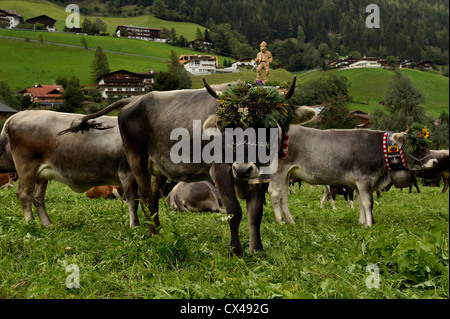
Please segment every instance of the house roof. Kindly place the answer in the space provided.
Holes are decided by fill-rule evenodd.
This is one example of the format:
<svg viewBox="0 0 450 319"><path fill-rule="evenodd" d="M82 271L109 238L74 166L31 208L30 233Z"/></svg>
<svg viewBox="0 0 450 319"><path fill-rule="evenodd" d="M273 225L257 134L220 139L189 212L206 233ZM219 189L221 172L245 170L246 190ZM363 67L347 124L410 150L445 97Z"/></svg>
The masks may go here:
<svg viewBox="0 0 450 319"><path fill-rule="evenodd" d="M116 28L115 32L119 31L119 30L121 27L128 28L138 29L147 30L162 31L162 29L156 28L142 27L138 26L126 25L118 25Z"/></svg>
<svg viewBox="0 0 450 319"><path fill-rule="evenodd" d="M30 93L35 97L42 97L40 98L49 97L62 97L62 93L64 92L64 88L60 85L37 85L34 87L28 88L19 92L20 93Z"/></svg>
<svg viewBox="0 0 450 319"><path fill-rule="evenodd" d="M56 20L44 14L45 15L42 15L25 20L30 23L34 22L36 20L38 21L42 19L42 18L53 21L54 24L56 21Z"/></svg>
<svg viewBox="0 0 450 319"><path fill-rule="evenodd" d="M18 111L0 102L0 112L3 113L14 113L18 112Z"/></svg>
<svg viewBox="0 0 450 319"><path fill-rule="evenodd" d="M0 9L0 16L16 16L20 18L22 18L22 13L18 13L13 10L10 10Z"/></svg>
<svg viewBox="0 0 450 319"><path fill-rule="evenodd" d="M101 78L104 77L108 75L113 75L119 73L125 73L139 77L143 78L155 76L156 72L150 72L146 73L138 72L132 72L127 70L121 69L119 70L101 75L96 79L96 82L100 81Z"/></svg>

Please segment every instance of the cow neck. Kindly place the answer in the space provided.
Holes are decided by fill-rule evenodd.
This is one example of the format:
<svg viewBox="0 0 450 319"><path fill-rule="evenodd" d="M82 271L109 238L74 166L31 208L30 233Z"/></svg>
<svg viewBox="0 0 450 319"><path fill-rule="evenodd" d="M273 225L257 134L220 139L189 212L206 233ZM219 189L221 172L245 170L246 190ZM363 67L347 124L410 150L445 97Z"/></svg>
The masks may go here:
<svg viewBox="0 0 450 319"><path fill-rule="evenodd" d="M406 162L404 155L403 148L392 141L392 132L385 132L383 138L383 152L386 166L391 172L408 168Z"/></svg>

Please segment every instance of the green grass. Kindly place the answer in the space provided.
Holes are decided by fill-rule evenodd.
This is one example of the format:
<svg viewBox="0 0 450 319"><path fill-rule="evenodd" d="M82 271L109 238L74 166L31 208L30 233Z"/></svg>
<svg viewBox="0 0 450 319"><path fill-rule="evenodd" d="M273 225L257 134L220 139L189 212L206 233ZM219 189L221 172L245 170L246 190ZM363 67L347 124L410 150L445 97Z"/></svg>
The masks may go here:
<svg viewBox="0 0 450 319"><path fill-rule="evenodd" d="M80 41L82 36L73 34L7 30L1 29L0 35L13 37L17 39L0 38L0 79L5 81L15 90L20 90L35 84L33 83L48 84L53 83L59 75L77 76L82 84L93 83L90 73L90 68L94 55L94 50L85 50L82 46ZM133 56L105 51L111 70L125 69L134 72L148 72L151 67L156 71L168 71L167 62L173 49L178 55L185 54L203 54L192 50L160 43L131 39L123 39L110 37L84 36L90 49L94 49L99 45L104 50L109 50L146 56ZM78 48L66 47L49 43L43 43L31 41L26 43L25 39L39 40L39 35L43 36L44 41L59 43L78 46ZM224 60L219 55L219 61Z"/></svg>
<svg viewBox="0 0 450 319"><path fill-rule="evenodd" d="M168 21L159 19L150 15L141 15L143 16L131 17L99 17L104 21L107 26L107 32L112 35L118 25L130 25L146 27L160 28L165 27L169 29L175 28L178 36L183 35L190 41L195 39L195 33L198 27L203 33L205 28L199 25L192 23ZM56 20L56 27L59 31L63 31L66 19L70 13L65 13L65 7L59 6L46 0L22 1L0 0L0 8L13 10L19 13L23 13L24 20L44 14L49 16ZM88 16L80 15L80 25L83 21L85 17L93 21L98 17L92 16Z"/></svg>
<svg viewBox="0 0 450 319"><path fill-rule="evenodd" d="M318 207L322 189L303 184L301 191L289 196L290 209L296 221L296 225L280 225L275 222L271 205L265 206L261 229L264 252L248 255L248 225L245 214L240 229L241 241L246 248L243 259L227 257L229 236L228 226L223 214L201 213L181 213L169 211L164 201L160 201L162 236L147 238L145 225L129 229L127 207L118 200L90 200L83 194L75 194L67 186L52 181L47 192L47 208L54 224L52 228L44 228L39 221L25 222L13 189L0 191L0 298L235 298L239 299L268 298L316 298L320 299L339 298L449 298L449 292L449 195L440 193L440 189L424 187L421 194L392 189L374 202L375 226L366 228L358 224L357 204L354 210L347 208L342 196L336 201L337 211L332 211L328 203L323 210ZM65 267L75 263L80 269L80 288L67 289L65 283L68 274ZM380 287L370 289L365 285L368 274L365 267L375 263L380 269Z"/></svg>

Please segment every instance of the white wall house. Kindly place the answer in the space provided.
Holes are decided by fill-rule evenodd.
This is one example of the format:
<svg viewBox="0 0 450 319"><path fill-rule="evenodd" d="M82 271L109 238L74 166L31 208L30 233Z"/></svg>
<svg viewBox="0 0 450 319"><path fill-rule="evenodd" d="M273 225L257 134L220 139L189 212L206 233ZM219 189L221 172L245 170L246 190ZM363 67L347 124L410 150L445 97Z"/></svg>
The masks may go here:
<svg viewBox="0 0 450 319"><path fill-rule="evenodd" d="M16 13L16 12L12 10L8 10L0 9L0 21L6 21L7 25L6 28L9 29L17 27L22 21L23 23L23 18L22 13Z"/></svg>
<svg viewBox="0 0 450 319"><path fill-rule="evenodd" d="M377 58L368 58L364 57L353 63L349 65L349 68L380 68L383 66L379 63L379 59Z"/></svg>
<svg viewBox="0 0 450 319"><path fill-rule="evenodd" d="M188 56L180 56L180 63L182 63L185 69L189 72L194 75L205 75L212 74L216 73L217 61L217 57L213 56L192 55Z"/></svg>
<svg viewBox="0 0 450 319"><path fill-rule="evenodd" d="M249 66L253 68L256 68L257 66L256 62L253 59L249 58L247 59L245 59L239 60L233 63L231 67L235 69L241 68L245 68L245 67Z"/></svg>

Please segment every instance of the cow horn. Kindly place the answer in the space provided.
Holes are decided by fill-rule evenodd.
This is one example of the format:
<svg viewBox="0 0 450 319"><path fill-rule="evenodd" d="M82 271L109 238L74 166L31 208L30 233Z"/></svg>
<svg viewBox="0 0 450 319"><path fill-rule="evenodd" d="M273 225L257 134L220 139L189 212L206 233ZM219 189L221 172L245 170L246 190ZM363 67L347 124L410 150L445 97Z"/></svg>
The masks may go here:
<svg viewBox="0 0 450 319"><path fill-rule="evenodd" d="M293 80L290 87L288 91L285 95L285 98L288 99L293 95L295 89L296 83L296 75L294 75Z"/></svg>
<svg viewBox="0 0 450 319"><path fill-rule="evenodd" d="M203 78L203 82L206 89L210 95L217 99L218 97L217 93L213 90L207 82L204 76Z"/></svg>

